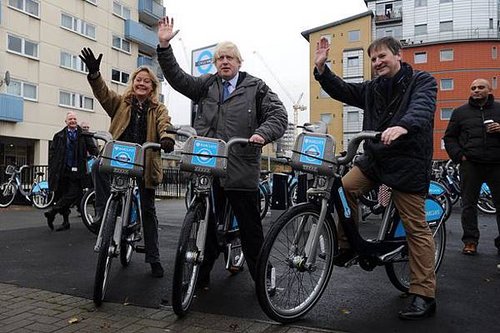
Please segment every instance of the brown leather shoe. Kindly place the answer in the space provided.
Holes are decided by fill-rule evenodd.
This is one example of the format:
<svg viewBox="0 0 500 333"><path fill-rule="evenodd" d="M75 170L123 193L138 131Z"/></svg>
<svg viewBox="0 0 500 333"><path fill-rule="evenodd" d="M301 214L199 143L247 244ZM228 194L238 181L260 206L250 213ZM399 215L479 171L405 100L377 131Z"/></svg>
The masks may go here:
<svg viewBox="0 0 500 333"><path fill-rule="evenodd" d="M465 243L465 245L462 252L465 255L475 255L477 252L477 244L473 243Z"/></svg>

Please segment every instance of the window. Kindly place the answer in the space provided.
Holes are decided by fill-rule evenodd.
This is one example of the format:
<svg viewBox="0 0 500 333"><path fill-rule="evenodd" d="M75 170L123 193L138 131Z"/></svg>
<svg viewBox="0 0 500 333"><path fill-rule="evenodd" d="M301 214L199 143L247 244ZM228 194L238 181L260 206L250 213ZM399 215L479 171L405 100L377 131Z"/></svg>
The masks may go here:
<svg viewBox="0 0 500 333"><path fill-rule="evenodd" d="M443 90L453 90L454 84L453 79L441 79L440 82L440 89Z"/></svg>
<svg viewBox="0 0 500 333"><path fill-rule="evenodd" d="M492 80L492 89L497 89L498 84L497 81L497 77L493 77Z"/></svg>
<svg viewBox="0 0 500 333"><path fill-rule="evenodd" d="M453 21L442 21L444 22L440 22L440 32L446 32L453 31Z"/></svg>
<svg viewBox="0 0 500 333"><path fill-rule="evenodd" d="M117 49L124 52L129 53L131 52L131 47L130 42L122 38L117 36L113 36L112 48Z"/></svg>
<svg viewBox="0 0 500 333"><path fill-rule="evenodd" d="M33 84L21 81L15 80L11 80L10 84L7 87L7 93L18 96L20 96L27 100L37 101L37 86Z"/></svg>
<svg viewBox="0 0 500 333"><path fill-rule="evenodd" d="M125 84L128 82L130 74L125 72L120 71L115 69L112 69L112 81L116 83Z"/></svg>
<svg viewBox="0 0 500 333"><path fill-rule="evenodd" d="M92 39L95 39L96 33L96 27L93 25L82 20L69 15L62 13L61 16L61 27L65 28L74 32Z"/></svg>
<svg viewBox="0 0 500 333"><path fill-rule="evenodd" d="M31 16L33 16L39 18L39 13L40 5L38 0L9 0L9 7L17 9Z"/></svg>
<svg viewBox="0 0 500 333"><path fill-rule="evenodd" d="M76 108L78 109L91 111L93 110L94 98L86 96L76 93L65 91L60 91L59 96L59 105L65 107Z"/></svg>
<svg viewBox="0 0 500 333"><path fill-rule="evenodd" d="M453 108L445 107L447 108L441 108L440 111L440 119L443 120L449 120L451 117L453 110Z"/></svg>
<svg viewBox="0 0 500 333"><path fill-rule="evenodd" d="M347 67L358 67L359 65L359 57L355 56L356 57L348 57L347 60Z"/></svg>
<svg viewBox="0 0 500 333"><path fill-rule="evenodd" d="M348 36L349 42L359 41L360 39L360 30L353 30L348 32Z"/></svg>
<svg viewBox="0 0 500 333"><path fill-rule="evenodd" d="M357 111L348 111L347 114L347 123L350 124L357 124L359 121L359 112Z"/></svg>
<svg viewBox="0 0 500 333"><path fill-rule="evenodd" d="M497 48L498 47L494 46L492 48L492 59L497 59L498 55L497 52Z"/></svg>
<svg viewBox="0 0 500 333"><path fill-rule="evenodd" d="M453 2L453 0L440 0L439 3L446 3Z"/></svg>
<svg viewBox="0 0 500 333"><path fill-rule="evenodd" d="M427 0L415 0L415 7L423 7L427 6Z"/></svg>
<svg viewBox="0 0 500 333"><path fill-rule="evenodd" d="M445 50L440 50L440 61L452 61L454 58L454 53L453 49L447 49Z"/></svg>
<svg viewBox="0 0 500 333"><path fill-rule="evenodd" d="M70 53L63 51L61 51L60 56L60 66L68 69L86 73L88 73L86 66L79 57L80 56L70 54Z"/></svg>
<svg viewBox="0 0 500 333"><path fill-rule="evenodd" d="M493 29L493 18L489 18L489 29Z"/></svg>
<svg viewBox="0 0 500 333"><path fill-rule="evenodd" d="M11 35L8 35L8 50L18 54L38 59L38 43L31 42L22 38Z"/></svg>
<svg viewBox="0 0 500 333"><path fill-rule="evenodd" d="M415 25L415 35L423 35L427 34L427 24L422 24L418 25Z"/></svg>
<svg viewBox="0 0 500 333"><path fill-rule="evenodd" d="M427 63L427 53L425 52L416 52L414 55L414 62L415 64L420 63Z"/></svg>
<svg viewBox="0 0 500 333"><path fill-rule="evenodd" d="M113 1L113 14L114 14L124 19L130 19L130 13L131 13L129 8L121 4L117 1Z"/></svg>
<svg viewBox="0 0 500 333"><path fill-rule="evenodd" d="M320 119L323 123L327 124L327 125L331 123L333 119L333 117L332 113L324 113L320 115Z"/></svg>
<svg viewBox="0 0 500 333"><path fill-rule="evenodd" d="M325 38L327 39L330 44L331 44L331 42L332 36L329 34L325 35L322 35L321 34L320 39L324 37Z"/></svg>

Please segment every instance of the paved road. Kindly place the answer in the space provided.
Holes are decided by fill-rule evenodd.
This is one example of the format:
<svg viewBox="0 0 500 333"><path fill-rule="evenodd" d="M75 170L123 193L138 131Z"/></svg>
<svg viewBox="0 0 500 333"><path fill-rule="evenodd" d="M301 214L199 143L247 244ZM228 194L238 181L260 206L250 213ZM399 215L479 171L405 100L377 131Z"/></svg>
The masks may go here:
<svg viewBox="0 0 500 333"><path fill-rule="evenodd" d="M366 272L358 267L347 269L335 268L329 286L318 305L298 324L302 326L356 332L412 332L417 331L438 332L497 332L500 325L498 296L500 292L500 273L495 266L500 260L493 245L493 240L497 233L494 218L490 216L480 215L481 242L479 248L480 254L474 257L463 256L460 252L461 248L459 218L458 210L455 210L447 224L448 243L444 261L438 276L438 312L436 317L424 321L407 323L398 320L396 314L406 301L390 283L383 268L377 268L372 272ZM91 299L96 256L92 251L94 236L89 233L75 215L71 217L71 229L67 232L50 232L46 226L41 212L29 207L17 206L6 210L0 210L0 282L87 298ZM106 302L122 303L158 308L163 299L168 310L175 247L185 209L181 200L161 200L157 204L160 227L161 257L167 273L164 279L155 279L149 276L149 266L144 263L141 255L136 254L130 267L122 270L118 262L114 265ZM226 274L220 261L213 272L211 290L198 294L193 305L194 312L263 320L267 320L257 302L248 272L231 277ZM375 219L361 225L361 232L369 235L377 226ZM276 215L266 217L265 224L269 225Z"/></svg>

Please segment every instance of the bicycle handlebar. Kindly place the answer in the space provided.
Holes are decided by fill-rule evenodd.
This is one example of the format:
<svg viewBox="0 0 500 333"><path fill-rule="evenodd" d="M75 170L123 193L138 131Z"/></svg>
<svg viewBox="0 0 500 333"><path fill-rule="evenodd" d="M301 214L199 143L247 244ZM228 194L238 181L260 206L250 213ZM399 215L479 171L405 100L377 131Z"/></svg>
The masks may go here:
<svg viewBox="0 0 500 333"><path fill-rule="evenodd" d="M91 132L87 131L82 133L83 136L90 136L103 141L106 143L112 140L114 140L113 139L110 133L106 131L101 131ZM144 151L145 150L150 148L157 149L161 149L161 145L159 143L149 142L145 142L145 143L141 145Z"/></svg>
<svg viewBox="0 0 500 333"><path fill-rule="evenodd" d="M337 164L346 164L352 161L356 153L361 142L368 139L373 140L380 140L381 132L371 131L363 131L353 136L350 141L348 145L347 151L345 156L337 158Z"/></svg>

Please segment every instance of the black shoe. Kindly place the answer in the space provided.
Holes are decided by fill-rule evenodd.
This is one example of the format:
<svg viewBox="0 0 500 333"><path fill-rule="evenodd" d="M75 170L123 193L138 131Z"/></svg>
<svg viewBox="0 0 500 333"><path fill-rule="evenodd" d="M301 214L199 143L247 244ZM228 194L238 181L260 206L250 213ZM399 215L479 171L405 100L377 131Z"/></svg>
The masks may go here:
<svg viewBox="0 0 500 333"><path fill-rule="evenodd" d="M434 315L436 311L436 302L434 298L425 298L421 296L417 295L413 295L411 303L403 310L399 312L399 318L406 320L417 320L429 317Z"/></svg>
<svg viewBox="0 0 500 333"><path fill-rule="evenodd" d="M356 253L352 249L348 248L349 249L339 249L339 254L333 257L333 261L334 265L341 267L345 267L348 262L349 262L356 257Z"/></svg>
<svg viewBox="0 0 500 333"><path fill-rule="evenodd" d="M56 229L56 231L64 231L70 229L70 224L68 223L63 223L61 226Z"/></svg>
<svg viewBox="0 0 500 333"><path fill-rule="evenodd" d="M156 262L154 263L150 263L151 267L151 273L153 277L158 278L162 278L164 275L164 271L162 267L160 262Z"/></svg>
<svg viewBox="0 0 500 333"><path fill-rule="evenodd" d="M55 218L56 212L51 210L44 213L44 217L45 216L47 220L47 224L50 229L50 230L54 230L54 226L53 223Z"/></svg>

